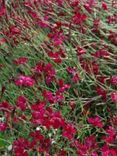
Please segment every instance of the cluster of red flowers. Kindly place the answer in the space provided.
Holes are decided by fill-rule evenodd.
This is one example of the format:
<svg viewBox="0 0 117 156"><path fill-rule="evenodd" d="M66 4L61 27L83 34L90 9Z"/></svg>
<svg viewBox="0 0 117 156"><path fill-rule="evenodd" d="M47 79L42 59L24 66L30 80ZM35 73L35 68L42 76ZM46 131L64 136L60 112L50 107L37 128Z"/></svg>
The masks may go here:
<svg viewBox="0 0 117 156"><path fill-rule="evenodd" d="M103 0L99 1L95 0L31 0L22 1L18 0L4 3L0 1L0 23L2 20L2 29L0 26L0 43L3 54L1 54L4 61L0 61L0 72L2 72L2 78L0 94L0 130L1 134L7 136L8 142L12 148L9 150L8 145L5 145L5 152L1 151L3 155L12 153L16 156L40 155L43 156L65 156L69 155L88 156L116 156L117 154L117 94L117 69L116 64L117 54L116 50L117 40L116 26L117 22L117 17L116 10L117 4L115 0L111 0L107 2ZM20 53L16 48L21 46ZM5 140L5 136L0 141ZM26 49L28 46L28 53Z"/></svg>

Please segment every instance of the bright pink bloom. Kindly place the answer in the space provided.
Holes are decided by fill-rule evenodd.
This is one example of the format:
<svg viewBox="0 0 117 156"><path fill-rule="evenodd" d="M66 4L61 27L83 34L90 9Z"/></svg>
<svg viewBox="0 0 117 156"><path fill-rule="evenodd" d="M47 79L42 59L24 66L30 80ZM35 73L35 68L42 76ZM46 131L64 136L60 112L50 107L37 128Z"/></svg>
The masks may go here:
<svg viewBox="0 0 117 156"><path fill-rule="evenodd" d="M97 116L93 117L89 117L88 119L88 123L92 124L94 127L102 128L103 126L103 125L99 117Z"/></svg>
<svg viewBox="0 0 117 156"><path fill-rule="evenodd" d="M113 76L112 77L110 80L110 83L113 85L117 85L117 75L115 75Z"/></svg>
<svg viewBox="0 0 117 156"><path fill-rule="evenodd" d="M77 83L80 79L78 75L75 70L76 69L74 69L71 67L67 67L67 69L66 69L69 74L72 74L72 81L76 83L76 81Z"/></svg>
<svg viewBox="0 0 117 156"><path fill-rule="evenodd" d="M21 86L30 87L34 85L35 83L35 82L32 78L28 76L21 75L18 77L19 78L15 80L15 85L17 86Z"/></svg>
<svg viewBox="0 0 117 156"><path fill-rule="evenodd" d="M51 103L55 103L56 102L56 98L52 93L52 92L44 90L42 93L43 97L49 102Z"/></svg>
<svg viewBox="0 0 117 156"><path fill-rule="evenodd" d="M2 132L6 130L7 128L7 124L4 122L0 122L0 132Z"/></svg>
<svg viewBox="0 0 117 156"><path fill-rule="evenodd" d="M109 156L109 148L107 144L106 144L101 148L102 156Z"/></svg>
<svg viewBox="0 0 117 156"><path fill-rule="evenodd" d="M28 149L28 141L26 139L18 138L18 140L14 141L13 144L13 151L15 156L22 156L20 155L24 156L28 156L28 154L26 150Z"/></svg>
<svg viewBox="0 0 117 156"><path fill-rule="evenodd" d="M60 45L62 45L65 39L63 33L59 31L58 33L57 31L53 33L49 33L48 36L51 40L52 43L57 46Z"/></svg>
<svg viewBox="0 0 117 156"><path fill-rule="evenodd" d="M57 52L54 53L50 51L46 53L48 54L48 56L53 59L54 62L57 63L61 63L62 61L60 57L60 54Z"/></svg>
<svg viewBox="0 0 117 156"><path fill-rule="evenodd" d="M21 30L16 26L15 25L11 25L9 28L9 30L12 36L17 34L21 34Z"/></svg>
<svg viewBox="0 0 117 156"><path fill-rule="evenodd" d="M26 63L27 59L26 57L19 57L19 58L13 61L16 65L18 65Z"/></svg>
<svg viewBox="0 0 117 156"><path fill-rule="evenodd" d="M111 156L109 155L113 156L116 156L117 154L116 150L113 148L108 148L110 147L106 144L104 145L103 145L102 149L101 147L102 156Z"/></svg>
<svg viewBox="0 0 117 156"><path fill-rule="evenodd" d="M100 97L104 100L106 100L106 92L103 88L99 87L98 88L97 86L96 91L99 96L102 96Z"/></svg>
<svg viewBox="0 0 117 156"><path fill-rule="evenodd" d="M49 149L51 144L51 140L48 138L44 138L44 136L39 132L41 131L34 131L36 132L32 132L31 131L30 136L32 139L31 144L30 142L30 147L33 149L35 149L35 146L37 146L37 152L41 153L45 152L43 153L47 152L45 153L47 154ZM47 156L49 155L47 155L45 155Z"/></svg>
<svg viewBox="0 0 117 156"><path fill-rule="evenodd" d="M117 102L117 92L116 91L112 91L110 95L111 97L111 101L113 102Z"/></svg>
<svg viewBox="0 0 117 156"><path fill-rule="evenodd" d="M110 55L109 54L108 51L104 50L105 49L101 49L97 51L93 54L92 55L98 58L102 57L106 57Z"/></svg>
<svg viewBox="0 0 117 156"><path fill-rule="evenodd" d="M85 23L85 21L87 18L88 17L84 14L76 13L75 16L74 14L72 18L73 24L82 24L84 21Z"/></svg>
<svg viewBox="0 0 117 156"><path fill-rule="evenodd" d="M98 156L97 153L98 152L94 152L95 150L96 149L97 149L96 137L93 135L91 135L89 136L84 139L84 143L82 144L80 144L78 140L75 140L74 142L75 146L79 149L75 152L79 155L78 156L81 155L79 156L83 156L88 155L89 151L93 151L92 150L94 151L89 154L92 156Z"/></svg>
<svg viewBox="0 0 117 156"><path fill-rule="evenodd" d="M70 85L66 84L63 83L65 82L61 79L60 78L57 82L57 83L59 87L59 92L63 93L65 91L70 88Z"/></svg>
<svg viewBox="0 0 117 156"><path fill-rule="evenodd" d="M35 73L40 74L42 72L43 68L43 62L38 62L35 67L32 67L32 69Z"/></svg>
<svg viewBox="0 0 117 156"><path fill-rule="evenodd" d="M111 15L113 16L108 16L107 18L107 22L108 24L112 24L116 22L117 20L117 15Z"/></svg>
<svg viewBox="0 0 117 156"><path fill-rule="evenodd" d="M78 56L81 55L85 54L86 52L84 49L78 46L77 49L77 54Z"/></svg>
<svg viewBox="0 0 117 156"><path fill-rule="evenodd" d="M1 6L0 7L1 7L0 10L0 16L3 16L5 13L6 12L5 7Z"/></svg>
<svg viewBox="0 0 117 156"><path fill-rule="evenodd" d="M43 71L45 75L45 80L47 85L51 83L53 81L55 74L56 74L55 69L53 69L51 64L47 64L43 67Z"/></svg>
<svg viewBox="0 0 117 156"><path fill-rule="evenodd" d="M4 101L0 103L0 112L2 110L4 112L9 112L7 111L12 110L13 107L11 106L10 105L8 102Z"/></svg>
<svg viewBox="0 0 117 156"><path fill-rule="evenodd" d="M114 142L115 138L112 136L103 136L102 139L103 140L107 143L109 144Z"/></svg>
<svg viewBox="0 0 117 156"><path fill-rule="evenodd" d="M25 110L27 105L27 101L25 97L22 95L20 96L18 96L17 100L16 98L16 103L17 107L18 107L22 110L20 111L24 111Z"/></svg>
<svg viewBox="0 0 117 156"><path fill-rule="evenodd" d="M51 118L50 121L51 126L55 127L53 128L56 129L60 127L64 127L64 125L65 123L60 114L60 112L56 111L58 112L53 113L51 117L49 118Z"/></svg>
<svg viewBox="0 0 117 156"><path fill-rule="evenodd" d="M93 152L92 151L91 156L98 156L98 153L97 152Z"/></svg>
<svg viewBox="0 0 117 156"><path fill-rule="evenodd" d="M98 81L104 84L106 82L106 78L108 77L102 76L98 76L97 79Z"/></svg>
<svg viewBox="0 0 117 156"><path fill-rule="evenodd" d="M107 4L104 2L102 2L102 9L104 10L108 10Z"/></svg>
<svg viewBox="0 0 117 156"><path fill-rule="evenodd" d="M100 19L96 18L98 19L94 19L93 22L93 32L98 33L98 31L100 24Z"/></svg>
<svg viewBox="0 0 117 156"><path fill-rule="evenodd" d="M75 128L70 124L68 124L64 126L64 130L62 134L62 136L67 138L68 139L72 139L74 135L76 132Z"/></svg>
<svg viewBox="0 0 117 156"><path fill-rule="evenodd" d="M108 135L114 137L115 137L117 133L116 134L116 130L111 126L108 126L106 130L105 130Z"/></svg>

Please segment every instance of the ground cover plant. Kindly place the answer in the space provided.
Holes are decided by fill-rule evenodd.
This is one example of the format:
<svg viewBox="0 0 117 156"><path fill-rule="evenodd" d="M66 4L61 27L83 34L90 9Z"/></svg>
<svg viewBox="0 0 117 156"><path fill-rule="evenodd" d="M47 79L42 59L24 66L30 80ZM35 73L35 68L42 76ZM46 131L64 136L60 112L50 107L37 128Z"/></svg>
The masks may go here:
<svg viewBox="0 0 117 156"><path fill-rule="evenodd" d="M8 0L1 0L0 3L0 156L117 156L117 1L115 0Z"/></svg>

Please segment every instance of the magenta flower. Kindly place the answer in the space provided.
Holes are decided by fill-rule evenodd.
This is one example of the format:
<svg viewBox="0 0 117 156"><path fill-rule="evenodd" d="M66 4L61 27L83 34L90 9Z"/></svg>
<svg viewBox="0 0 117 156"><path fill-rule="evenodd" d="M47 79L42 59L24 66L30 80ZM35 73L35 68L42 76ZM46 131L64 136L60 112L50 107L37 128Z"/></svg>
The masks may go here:
<svg viewBox="0 0 117 156"><path fill-rule="evenodd" d="M97 51L93 54L92 55L98 58L105 57L109 56L109 55L108 51L104 49L101 49Z"/></svg>
<svg viewBox="0 0 117 156"><path fill-rule="evenodd" d="M25 97L22 95L20 97L19 95L16 101L17 108L18 107L22 110L20 111L24 111L25 110L27 105L27 101Z"/></svg>
<svg viewBox="0 0 117 156"><path fill-rule="evenodd" d="M57 83L59 87L59 92L63 93L65 91L70 88L70 85L66 84L63 83L65 82L61 79L58 79Z"/></svg>
<svg viewBox="0 0 117 156"><path fill-rule="evenodd" d="M89 117L88 120L88 124L89 122L92 126L96 127L101 128L103 127L103 125L99 117L97 116L93 117Z"/></svg>
<svg viewBox="0 0 117 156"><path fill-rule="evenodd" d="M0 122L0 132L2 132L6 130L7 128L7 124L4 122Z"/></svg>
<svg viewBox="0 0 117 156"><path fill-rule="evenodd" d="M86 52L84 49L78 46L77 49L77 54L78 56L81 55L85 54Z"/></svg>
<svg viewBox="0 0 117 156"><path fill-rule="evenodd" d="M76 13L75 16L74 14L72 18L73 24L82 24L84 21L85 23L85 21L87 18L88 17L84 14Z"/></svg>
<svg viewBox="0 0 117 156"><path fill-rule="evenodd" d="M52 114L50 121L51 126L55 127L54 128L54 129L58 129L60 127L64 127L65 122L62 118L60 114L60 112L56 112Z"/></svg>
<svg viewBox="0 0 117 156"><path fill-rule="evenodd" d="M28 146L28 142L27 139L18 138L18 140L14 141L13 144L13 151L15 156L20 156L20 155L24 156L28 156L28 154L26 150L27 150L29 145Z"/></svg>
<svg viewBox="0 0 117 156"><path fill-rule="evenodd" d="M117 75L115 75L113 76L112 77L110 80L110 83L113 85L117 85Z"/></svg>
<svg viewBox="0 0 117 156"><path fill-rule="evenodd" d="M100 97L104 100L106 100L106 91L102 88L100 86L96 88L96 91L99 96L102 96Z"/></svg>
<svg viewBox="0 0 117 156"><path fill-rule="evenodd" d="M30 87L34 85L35 83L35 82L32 78L28 76L21 75L18 77L19 78L15 80L15 85L17 86L21 86Z"/></svg>
<svg viewBox="0 0 117 156"><path fill-rule="evenodd" d="M101 149L102 156L116 156L117 153L115 149L113 148L108 148L110 147L106 144L105 143Z"/></svg>
<svg viewBox="0 0 117 156"><path fill-rule="evenodd" d="M62 45L65 39L63 33L60 31L56 31L53 33L48 33L48 37L50 38L52 43L57 46L60 45Z"/></svg>
<svg viewBox="0 0 117 156"><path fill-rule="evenodd" d="M75 128L70 124L66 124L68 125L65 125L63 129L64 129L63 134L62 132L62 136L67 138L68 139L72 139L74 135L76 132Z"/></svg>
<svg viewBox="0 0 117 156"><path fill-rule="evenodd" d="M35 73L40 74L42 72L43 68L43 62L38 62L35 67L32 67L32 69Z"/></svg>
<svg viewBox="0 0 117 156"><path fill-rule="evenodd" d="M117 102L117 92L116 91L112 91L110 95L111 97L111 101L113 102Z"/></svg>
<svg viewBox="0 0 117 156"><path fill-rule="evenodd" d="M18 65L26 63L27 59L26 57L20 57L12 62L14 62L14 64Z"/></svg>
<svg viewBox="0 0 117 156"><path fill-rule="evenodd" d="M54 53L50 51L46 53L48 54L48 56L53 59L54 62L57 63L61 63L62 61L60 57L60 54L57 52Z"/></svg>
<svg viewBox="0 0 117 156"><path fill-rule="evenodd" d="M0 17L4 15L6 11L5 7L1 6L0 11Z"/></svg>
<svg viewBox="0 0 117 156"><path fill-rule="evenodd" d="M80 155L81 156L87 156L90 151L90 155L93 156L98 156L96 151L98 146L97 147L96 137L93 135L91 135L89 136L84 139L84 143L82 144L78 142L80 141L76 140L74 142L75 147L77 147L78 148L76 152L77 155L78 153L78 156Z"/></svg>
<svg viewBox="0 0 117 156"><path fill-rule="evenodd" d="M108 10L107 4L104 2L102 2L102 9L104 10Z"/></svg>

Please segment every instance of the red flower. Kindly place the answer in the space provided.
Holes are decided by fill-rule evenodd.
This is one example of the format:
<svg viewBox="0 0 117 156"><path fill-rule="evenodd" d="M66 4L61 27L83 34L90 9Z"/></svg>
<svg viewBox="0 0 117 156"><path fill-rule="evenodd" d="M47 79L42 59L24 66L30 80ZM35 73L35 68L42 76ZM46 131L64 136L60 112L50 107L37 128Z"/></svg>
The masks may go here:
<svg viewBox="0 0 117 156"><path fill-rule="evenodd" d="M22 110L20 111L24 111L26 109L27 101L25 97L21 95L20 97L19 95L16 101L17 108L18 107Z"/></svg>
<svg viewBox="0 0 117 156"><path fill-rule="evenodd" d="M105 49L101 49L97 51L96 50L95 54L91 54L94 56L98 58L102 57L106 57L110 55L109 54L108 51L104 50Z"/></svg>
<svg viewBox="0 0 117 156"><path fill-rule="evenodd" d="M96 91L99 96L102 96L100 97L104 100L106 100L106 91L100 87L98 87L97 86Z"/></svg>
<svg viewBox="0 0 117 156"><path fill-rule="evenodd" d="M74 82L78 82L80 79L78 75L75 70L76 69L74 69L71 67L67 67L67 69L66 69L69 74L72 74L72 81Z"/></svg>
<svg viewBox="0 0 117 156"><path fill-rule="evenodd" d="M28 155L27 151L24 150L28 149L28 143L27 139L18 138L18 140L14 141L13 144L13 148L14 156L22 156L20 155L24 156L28 156Z"/></svg>
<svg viewBox="0 0 117 156"><path fill-rule="evenodd" d="M51 83L52 82L55 75L56 74L55 69L53 69L51 64L47 64L43 67L43 71L45 75L46 83L47 85Z"/></svg>
<svg viewBox="0 0 117 156"><path fill-rule="evenodd" d="M76 131L72 125L70 124L66 124L68 125L65 125L63 129L65 130L63 131L62 136L67 138L68 139L72 139L74 135L76 132Z"/></svg>
<svg viewBox="0 0 117 156"><path fill-rule="evenodd" d="M59 87L59 92L63 93L64 91L70 88L70 85L66 84L65 85L62 79L59 79L57 82L57 83Z"/></svg>
<svg viewBox="0 0 117 156"><path fill-rule="evenodd" d="M1 6L3 7L0 6L1 7L0 10L0 16L3 16L5 13L6 12L5 7Z"/></svg>
<svg viewBox="0 0 117 156"><path fill-rule="evenodd" d="M95 149L97 149L97 145L95 136L93 135L91 135L87 137L84 139L84 144L80 144L79 141L75 140L74 142L75 146L79 149L75 152L79 155L82 156L88 155L89 151L93 151L92 150L94 151L89 154L92 156L98 156L97 153L96 151L95 153Z"/></svg>
<svg viewBox="0 0 117 156"><path fill-rule="evenodd" d="M0 132L2 132L6 130L7 128L7 124L4 122L0 122Z"/></svg>
<svg viewBox="0 0 117 156"><path fill-rule="evenodd" d="M110 83L113 85L117 85L117 75L115 75L113 76L112 77L110 80Z"/></svg>
<svg viewBox="0 0 117 156"><path fill-rule="evenodd" d="M19 59L14 60L14 62L17 66L18 65L26 63L27 59L28 58L22 57L17 58Z"/></svg>
<svg viewBox="0 0 117 156"><path fill-rule="evenodd" d="M116 133L115 129L111 126L108 126L106 130L105 130L108 135L114 137L115 137L117 133Z"/></svg>
<svg viewBox="0 0 117 156"><path fill-rule="evenodd" d="M89 0L85 2L84 6L86 10L90 13L91 13L93 6L94 8L95 0Z"/></svg>
<svg viewBox="0 0 117 156"><path fill-rule="evenodd" d="M60 112L56 112L54 113L53 113L50 120L50 124L55 128L53 129L58 129L60 127L64 127L64 125L65 123L60 114Z"/></svg>
<svg viewBox="0 0 117 156"><path fill-rule="evenodd" d="M62 61L60 57L60 54L58 52L54 53L50 51L46 53L48 54L48 56L53 59L55 63L61 63Z"/></svg>
<svg viewBox="0 0 117 156"><path fill-rule="evenodd" d="M42 72L43 68L43 62L38 62L35 67L32 67L32 69L35 73L40 74Z"/></svg>
<svg viewBox="0 0 117 156"><path fill-rule="evenodd" d="M104 10L108 10L107 4L104 2L102 2L102 9Z"/></svg>
<svg viewBox="0 0 117 156"><path fill-rule="evenodd" d="M89 117L88 119L88 123L92 124L94 127L102 128L103 126L103 125L99 117L95 116L96 117Z"/></svg>
<svg viewBox="0 0 117 156"><path fill-rule="evenodd" d="M49 102L51 103L55 103L56 102L56 98L53 94L52 96L52 92L44 90L42 93L43 97Z"/></svg>
<svg viewBox="0 0 117 156"><path fill-rule="evenodd" d="M78 6L79 2L79 0L70 0L70 4L73 8L74 7Z"/></svg>
<svg viewBox="0 0 117 156"><path fill-rule="evenodd" d="M107 22L108 24L112 24L116 22L117 20L117 16L115 15L111 15L113 16L108 16L107 18Z"/></svg>
<svg viewBox="0 0 117 156"><path fill-rule="evenodd" d="M35 82L32 78L28 76L21 75L18 77L19 78L15 80L15 85L18 86L22 86L29 87L33 86Z"/></svg>
<svg viewBox="0 0 117 156"><path fill-rule="evenodd" d="M85 21L87 18L88 17L84 14L76 13L72 18L73 24L82 24L84 21L85 23Z"/></svg>
<svg viewBox="0 0 117 156"><path fill-rule="evenodd" d="M101 147L102 156L108 156L113 155L111 156L116 156L117 153L115 149L113 148L109 148L107 144L103 145L102 149Z"/></svg>
<svg viewBox="0 0 117 156"><path fill-rule="evenodd" d="M52 43L57 46L60 45L62 45L65 39L63 33L59 31L58 33L57 31L53 33L49 33L48 36L51 40Z"/></svg>
<svg viewBox="0 0 117 156"><path fill-rule="evenodd" d="M21 30L19 28L14 25L13 25L9 27L9 30L12 36L17 34L21 34Z"/></svg>
<svg viewBox="0 0 117 156"><path fill-rule="evenodd" d="M98 76L97 79L99 82L104 84L106 80L107 77L103 76Z"/></svg>
<svg viewBox="0 0 117 156"><path fill-rule="evenodd" d="M4 38L0 38L0 44L6 43L6 40Z"/></svg>
<svg viewBox="0 0 117 156"><path fill-rule="evenodd" d="M110 95L111 97L111 101L113 102L117 102L117 92L116 91L112 91Z"/></svg>
<svg viewBox="0 0 117 156"><path fill-rule="evenodd" d="M1 110L7 112L10 110L12 110L13 107L11 106L10 105L8 102L4 101L5 102L0 103L0 112Z"/></svg>
<svg viewBox="0 0 117 156"><path fill-rule="evenodd" d="M36 132L32 132L31 131L30 136L32 139L31 144L30 142L30 147L35 150L35 146L37 146L37 152L41 153L45 152L43 153L48 152L49 147L50 149L51 142L49 138L44 138L44 136L39 132L41 131L34 131Z"/></svg>
<svg viewBox="0 0 117 156"><path fill-rule="evenodd" d="M80 55L85 54L86 51L82 48L78 46L77 49L77 55Z"/></svg>
<svg viewBox="0 0 117 156"><path fill-rule="evenodd" d="M93 22L93 32L98 33L98 31L100 24L100 19L96 18L98 19L94 19Z"/></svg>

